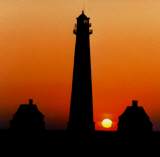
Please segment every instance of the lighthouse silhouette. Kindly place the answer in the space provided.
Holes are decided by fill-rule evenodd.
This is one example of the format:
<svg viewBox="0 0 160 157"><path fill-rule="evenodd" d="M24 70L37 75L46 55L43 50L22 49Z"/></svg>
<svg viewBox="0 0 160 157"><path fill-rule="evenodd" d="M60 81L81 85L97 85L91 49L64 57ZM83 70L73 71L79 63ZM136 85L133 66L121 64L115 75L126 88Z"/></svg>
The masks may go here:
<svg viewBox="0 0 160 157"><path fill-rule="evenodd" d="M91 25L89 21L90 17L89 19L84 13L82 10L82 14L77 18L77 22L75 25L74 33L76 36L75 54L74 59L74 65L73 74L72 87L71 100L69 117L68 128L70 130L78 132L84 131L85 132L91 132L95 130L95 127L93 119L93 110L92 89L92 85L91 68L90 47L90 35L92 34L92 30L90 29Z"/></svg>

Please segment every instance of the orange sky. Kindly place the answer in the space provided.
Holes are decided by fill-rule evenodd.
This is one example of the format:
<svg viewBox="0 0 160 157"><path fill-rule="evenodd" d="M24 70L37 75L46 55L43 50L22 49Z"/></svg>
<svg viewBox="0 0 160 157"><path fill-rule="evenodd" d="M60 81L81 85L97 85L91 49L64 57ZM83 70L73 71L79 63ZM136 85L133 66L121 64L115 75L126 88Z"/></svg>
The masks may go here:
<svg viewBox="0 0 160 157"><path fill-rule="evenodd" d="M94 117L96 123L97 129L102 129L99 125L100 120L107 117L112 118L114 122L114 128L116 128L117 118L127 105L130 105L132 99L137 99L141 105L145 107L156 127L158 127L160 118L160 19L160 2L156 0L86 0L84 7L83 0L51 0L1 0L0 3L0 94L0 118L1 126L8 126L8 122L12 115L16 110L20 103L25 103L31 96L39 106L39 109L46 115L47 125L53 127L57 126L61 128L65 128L68 118L68 113L70 101L73 61L75 41L75 37L72 32L76 21L75 18L80 14L82 9L85 8L87 15L91 17L92 28L94 32L91 38L92 73L93 77Z"/></svg>

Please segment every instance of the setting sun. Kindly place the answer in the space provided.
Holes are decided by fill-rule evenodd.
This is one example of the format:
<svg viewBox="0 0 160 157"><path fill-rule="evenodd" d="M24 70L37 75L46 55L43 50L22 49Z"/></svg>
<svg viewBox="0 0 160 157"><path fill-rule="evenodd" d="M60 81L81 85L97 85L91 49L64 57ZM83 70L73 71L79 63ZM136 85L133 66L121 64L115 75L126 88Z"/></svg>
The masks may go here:
<svg viewBox="0 0 160 157"><path fill-rule="evenodd" d="M113 123L111 119L105 118L107 119L104 119L101 123L102 127L107 128L111 128Z"/></svg>

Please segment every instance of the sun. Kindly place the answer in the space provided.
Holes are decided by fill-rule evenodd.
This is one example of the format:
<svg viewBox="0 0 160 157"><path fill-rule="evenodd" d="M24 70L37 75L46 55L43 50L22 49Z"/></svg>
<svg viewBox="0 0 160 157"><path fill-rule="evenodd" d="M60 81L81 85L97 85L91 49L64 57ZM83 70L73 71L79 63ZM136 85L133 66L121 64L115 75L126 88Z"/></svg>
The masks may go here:
<svg viewBox="0 0 160 157"><path fill-rule="evenodd" d="M103 120L102 121L101 123L102 127L107 128L107 129L112 127L113 123L111 119L107 118Z"/></svg>

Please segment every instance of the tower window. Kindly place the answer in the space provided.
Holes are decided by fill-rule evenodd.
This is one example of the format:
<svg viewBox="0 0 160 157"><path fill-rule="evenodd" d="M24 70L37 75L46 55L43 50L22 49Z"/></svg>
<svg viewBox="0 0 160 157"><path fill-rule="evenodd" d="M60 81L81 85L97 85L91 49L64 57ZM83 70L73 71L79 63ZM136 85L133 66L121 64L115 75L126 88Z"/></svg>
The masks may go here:
<svg viewBox="0 0 160 157"><path fill-rule="evenodd" d="M84 24L87 24L88 22L88 20L84 20Z"/></svg>

